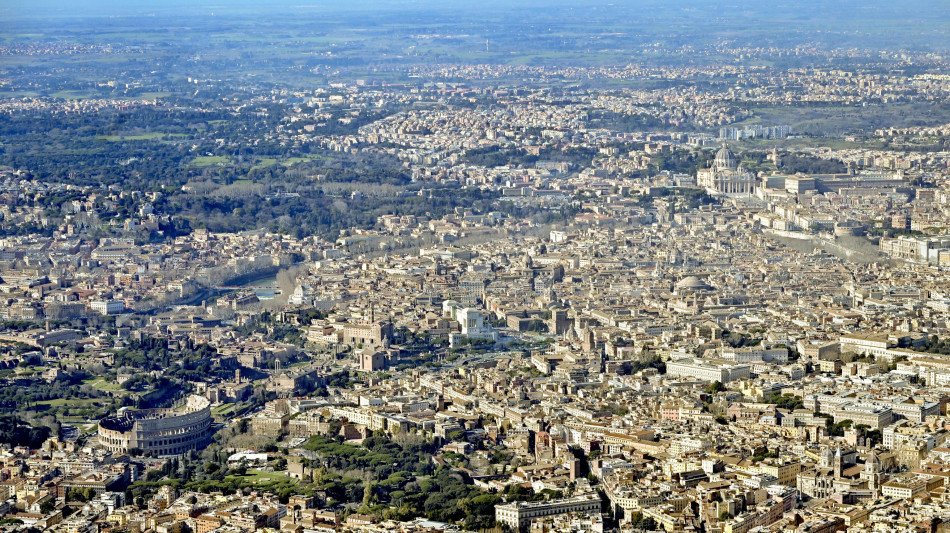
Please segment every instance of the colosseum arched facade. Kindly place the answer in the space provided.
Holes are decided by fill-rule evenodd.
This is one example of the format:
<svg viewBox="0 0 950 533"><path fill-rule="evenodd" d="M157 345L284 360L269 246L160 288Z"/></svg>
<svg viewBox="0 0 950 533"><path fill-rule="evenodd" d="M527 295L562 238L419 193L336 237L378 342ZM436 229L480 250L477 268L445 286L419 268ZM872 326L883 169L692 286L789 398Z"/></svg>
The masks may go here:
<svg viewBox="0 0 950 533"><path fill-rule="evenodd" d="M210 435L212 421L209 399L194 395L188 398L183 408L168 408L133 410L127 410L101 420L98 429L98 440L100 445L116 453L126 453L133 448L137 448L148 454L163 456L180 454L203 447L207 442Z"/></svg>

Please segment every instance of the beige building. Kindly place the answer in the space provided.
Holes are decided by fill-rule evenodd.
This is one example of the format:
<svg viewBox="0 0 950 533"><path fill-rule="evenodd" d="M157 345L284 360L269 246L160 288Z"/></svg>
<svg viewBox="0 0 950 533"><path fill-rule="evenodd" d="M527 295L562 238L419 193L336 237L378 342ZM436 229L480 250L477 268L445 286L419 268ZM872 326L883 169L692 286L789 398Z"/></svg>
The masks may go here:
<svg viewBox="0 0 950 533"><path fill-rule="evenodd" d="M527 528L533 519L554 515L578 512L600 512L602 503L600 498L594 494L587 494L570 498L538 502L518 502L496 505L496 521L505 524L516 530Z"/></svg>
<svg viewBox="0 0 950 533"><path fill-rule="evenodd" d="M927 490L927 481L911 476L891 480L885 483L881 486L882 494L887 497L907 499L913 498L923 493Z"/></svg>
<svg viewBox="0 0 950 533"><path fill-rule="evenodd" d="M667 362L667 376L672 378L679 377L693 378L708 381L717 381L724 383L740 379L748 379L751 371L749 365L741 364L714 364L696 359L684 359Z"/></svg>
<svg viewBox="0 0 950 533"><path fill-rule="evenodd" d="M731 152L724 144L716 156L711 168L701 169L697 172L697 184L709 190L729 195L750 195L754 192L756 185L756 178L754 174L742 168L733 152Z"/></svg>

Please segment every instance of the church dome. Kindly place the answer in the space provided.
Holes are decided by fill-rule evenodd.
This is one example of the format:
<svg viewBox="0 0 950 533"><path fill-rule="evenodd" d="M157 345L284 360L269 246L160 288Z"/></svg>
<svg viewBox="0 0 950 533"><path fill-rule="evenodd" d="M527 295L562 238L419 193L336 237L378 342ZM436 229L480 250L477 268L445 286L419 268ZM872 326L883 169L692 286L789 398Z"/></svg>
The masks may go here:
<svg viewBox="0 0 950 533"><path fill-rule="evenodd" d="M675 284L676 289L681 290L709 290L713 288L703 281L703 280L696 276L687 276Z"/></svg>
<svg viewBox="0 0 950 533"><path fill-rule="evenodd" d="M734 153L724 145L717 153L714 162L714 168L718 170L736 170L738 166L738 161Z"/></svg>

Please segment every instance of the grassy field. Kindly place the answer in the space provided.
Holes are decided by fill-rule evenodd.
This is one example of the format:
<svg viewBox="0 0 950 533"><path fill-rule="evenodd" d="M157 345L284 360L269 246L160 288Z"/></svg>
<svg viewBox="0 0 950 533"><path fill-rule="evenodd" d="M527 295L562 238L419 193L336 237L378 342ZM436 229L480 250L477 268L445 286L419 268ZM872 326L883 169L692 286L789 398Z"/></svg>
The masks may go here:
<svg viewBox="0 0 950 533"><path fill-rule="evenodd" d="M848 141L834 137L801 137L775 140L771 139L748 139L734 143L741 150L749 149L770 150L774 147L780 150L793 150L805 148L825 147L835 149L855 149L859 148L878 149L883 148L883 143L876 139Z"/></svg>
<svg viewBox="0 0 950 533"><path fill-rule="evenodd" d="M39 93L35 91L19 90L4 89L0 89L0 97L11 97L30 98L39 96Z"/></svg>
<svg viewBox="0 0 950 533"><path fill-rule="evenodd" d="M251 170L260 169L271 167L277 165L278 161L276 158L259 158L256 164L250 168Z"/></svg>
<svg viewBox="0 0 950 533"><path fill-rule="evenodd" d="M786 124L791 125L793 132L798 134L825 135L837 135L858 132L867 132L879 128L888 126L901 127L945 124L950 118L950 109L943 105L926 102L914 103L878 104L866 107L851 105L789 105L753 106L752 111L756 114L752 117L736 123L731 126L758 124Z"/></svg>
<svg viewBox="0 0 950 533"><path fill-rule="evenodd" d="M226 477L226 480L240 480L246 482L250 481L255 484L260 483L268 483L273 481L294 480L285 472L268 472L257 469L248 469L246 475L242 476L231 475Z"/></svg>
<svg viewBox="0 0 950 533"><path fill-rule="evenodd" d="M212 414L218 416L225 417L234 412L240 409L244 405L237 403L230 403L226 404L222 404L211 409Z"/></svg>
<svg viewBox="0 0 950 533"><path fill-rule="evenodd" d="M50 97L55 98L60 98L70 100L78 100L82 99L91 98L93 94L86 92L74 91L62 90L50 94Z"/></svg>
<svg viewBox="0 0 950 533"><path fill-rule="evenodd" d="M161 139L165 137L187 137L187 134L175 133L150 132L136 135L100 135L95 138L113 142L143 140L154 140Z"/></svg>
<svg viewBox="0 0 950 533"><path fill-rule="evenodd" d="M194 167L206 167L221 164L225 164L230 162L230 158L223 156L199 156L192 160L188 165Z"/></svg>
<svg viewBox="0 0 950 533"><path fill-rule="evenodd" d="M85 426L89 426L91 424L86 424L86 417L76 416L71 415L69 416L59 416L58 419L60 422L72 424L77 426L82 430Z"/></svg>
<svg viewBox="0 0 950 533"><path fill-rule="evenodd" d="M29 366L19 366L14 369L17 376L30 376L38 374L46 370L41 366L35 366L31 365Z"/></svg>
<svg viewBox="0 0 950 533"><path fill-rule="evenodd" d="M104 378L98 377L100 378L89 378L83 381L83 383L89 385L98 390L106 392L125 392L118 383L108 381Z"/></svg>
<svg viewBox="0 0 950 533"><path fill-rule="evenodd" d="M312 161L329 160L326 156L312 154L307 156L295 157L291 157L282 159L272 158L259 158L254 166L251 167L251 170L269 168L279 164L283 166L290 166L298 163Z"/></svg>
<svg viewBox="0 0 950 533"><path fill-rule="evenodd" d="M281 165L289 166L299 162L314 161L328 160L328 157L319 155L312 154L302 157L293 157L287 158L281 161Z"/></svg>
<svg viewBox="0 0 950 533"><path fill-rule="evenodd" d="M51 407L59 407L64 406L75 407L84 406L101 403L108 403L103 399L97 399L93 398L83 399L71 399L59 398L54 400L48 400L35 402L36 405L47 405Z"/></svg>

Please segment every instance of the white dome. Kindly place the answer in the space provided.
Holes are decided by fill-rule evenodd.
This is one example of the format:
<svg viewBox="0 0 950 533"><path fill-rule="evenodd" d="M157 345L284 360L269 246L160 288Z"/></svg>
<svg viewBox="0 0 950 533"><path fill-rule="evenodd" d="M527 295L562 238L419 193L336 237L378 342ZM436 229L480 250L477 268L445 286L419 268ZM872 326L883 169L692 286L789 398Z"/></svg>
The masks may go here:
<svg viewBox="0 0 950 533"><path fill-rule="evenodd" d="M718 170L736 170L738 166L738 161L734 153L728 149L724 144L723 146L717 153L714 162L714 168Z"/></svg>
<svg viewBox="0 0 950 533"><path fill-rule="evenodd" d="M676 283L674 288L682 290L709 290L713 288L697 276L687 276Z"/></svg>

